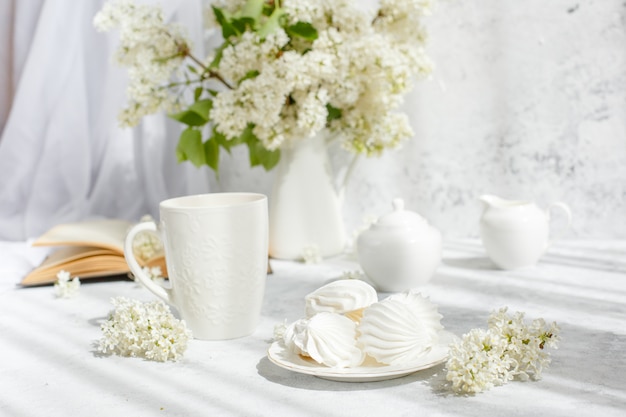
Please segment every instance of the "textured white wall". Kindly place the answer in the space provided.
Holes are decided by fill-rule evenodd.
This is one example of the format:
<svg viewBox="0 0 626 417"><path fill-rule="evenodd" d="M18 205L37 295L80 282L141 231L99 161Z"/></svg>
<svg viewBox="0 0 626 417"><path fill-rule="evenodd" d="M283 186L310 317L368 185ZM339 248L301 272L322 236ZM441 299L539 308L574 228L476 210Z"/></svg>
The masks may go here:
<svg viewBox="0 0 626 417"><path fill-rule="evenodd" d="M440 0L430 21L429 53L437 66L432 80L420 83L407 98L405 107L411 116L416 136L400 150L372 159L360 161L350 182L344 213L349 231L357 226L364 215L386 213L394 196L404 197L408 208L420 212L449 237L477 236L481 208L476 198L485 192L512 198L533 199L542 207L557 199L569 203L574 213L574 225L567 237L626 238L626 0ZM231 161L224 157L221 188L225 190L246 189L269 193L272 175L248 169L245 152L237 152ZM332 156L336 165L346 160L342 153Z"/></svg>

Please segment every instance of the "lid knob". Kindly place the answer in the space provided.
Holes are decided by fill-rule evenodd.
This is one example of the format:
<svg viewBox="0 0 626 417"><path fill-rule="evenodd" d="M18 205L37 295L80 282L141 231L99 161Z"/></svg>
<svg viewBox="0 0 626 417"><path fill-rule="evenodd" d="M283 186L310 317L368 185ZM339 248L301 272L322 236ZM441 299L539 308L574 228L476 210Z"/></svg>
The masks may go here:
<svg viewBox="0 0 626 417"><path fill-rule="evenodd" d="M395 198L392 202L392 204L394 211L400 211L404 210L404 200L400 198Z"/></svg>

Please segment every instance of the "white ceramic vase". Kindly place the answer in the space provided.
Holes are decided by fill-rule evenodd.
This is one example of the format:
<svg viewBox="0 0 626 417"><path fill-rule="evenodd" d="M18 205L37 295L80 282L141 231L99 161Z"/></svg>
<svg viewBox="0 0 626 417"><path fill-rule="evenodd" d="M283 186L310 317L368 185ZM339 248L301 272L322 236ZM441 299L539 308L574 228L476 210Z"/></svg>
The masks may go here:
<svg viewBox="0 0 626 417"><path fill-rule="evenodd" d="M337 189L327 152L326 140L328 133L324 131L314 137L290 142L281 149L281 159L275 169L275 176L270 202L269 252L271 257L281 259L294 260L302 258L303 250L314 245L319 249L319 253L323 258L341 254L346 244L346 236L342 213L343 188Z"/></svg>

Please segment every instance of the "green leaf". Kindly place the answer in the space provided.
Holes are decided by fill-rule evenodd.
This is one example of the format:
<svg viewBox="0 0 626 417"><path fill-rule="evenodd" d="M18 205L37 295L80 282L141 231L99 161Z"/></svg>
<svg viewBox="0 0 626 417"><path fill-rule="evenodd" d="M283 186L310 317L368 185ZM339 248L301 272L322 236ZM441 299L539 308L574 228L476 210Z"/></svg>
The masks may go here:
<svg viewBox="0 0 626 417"><path fill-rule="evenodd" d="M284 10L280 8L276 8L272 13L264 24L257 32L257 33L262 40L268 35L274 32L280 25L280 19L284 14Z"/></svg>
<svg viewBox="0 0 626 417"><path fill-rule="evenodd" d="M216 172L218 172L219 164L219 145L216 140L210 139L204 143L204 152L206 164L210 167Z"/></svg>
<svg viewBox="0 0 626 417"><path fill-rule="evenodd" d="M240 79L238 83L239 85L244 81L248 79L252 79L257 77L260 73L260 72L256 70L253 70L249 71Z"/></svg>
<svg viewBox="0 0 626 417"><path fill-rule="evenodd" d="M207 89L208 92L212 97L216 97L219 93L218 91L210 89Z"/></svg>
<svg viewBox="0 0 626 417"><path fill-rule="evenodd" d="M215 141L218 145L222 147L229 153L232 146L232 144L222 133L218 132L215 126L214 126L212 130L212 133L211 140Z"/></svg>
<svg viewBox="0 0 626 417"><path fill-rule="evenodd" d="M206 164L205 151L202 143L201 132L192 128L187 128L182 132L176 149L176 153L179 162L187 160L191 162L197 167Z"/></svg>
<svg viewBox="0 0 626 417"><path fill-rule="evenodd" d="M280 150L271 151L265 148L262 143L257 138L257 141L253 143L248 142L250 164L252 167L262 165L266 171L270 170L279 162L280 156Z"/></svg>
<svg viewBox="0 0 626 417"><path fill-rule="evenodd" d="M208 122L209 120L209 114L212 108L213 102L211 99L202 99L204 100L199 100L194 103L190 106L188 110L196 113L202 117Z"/></svg>
<svg viewBox="0 0 626 417"><path fill-rule="evenodd" d="M254 134L252 130L253 125L248 125L246 129L240 137L239 140L243 141L247 144L249 151L249 159L251 167L262 165L267 172L272 169L278 162L280 158L280 150L271 151L265 148L262 142Z"/></svg>
<svg viewBox="0 0 626 417"><path fill-rule="evenodd" d="M237 34L237 31L227 18L224 13L221 9L217 7L212 5L212 9L217 22L221 26L222 30L222 35L224 39L228 39L229 37Z"/></svg>
<svg viewBox="0 0 626 417"><path fill-rule="evenodd" d="M201 87L197 87L194 91L194 101L196 101L197 102L202 94L203 90L203 88Z"/></svg>
<svg viewBox="0 0 626 417"><path fill-rule="evenodd" d="M250 18L257 22L263 11L263 7L265 2L264 0L247 0L247 1L242 10L242 16Z"/></svg>
<svg viewBox="0 0 626 417"><path fill-rule="evenodd" d="M195 74L197 74L197 70L196 67L195 67L191 65L187 65L187 69L191 72Z"/></svg>
<svg viewBox="0 0 626 417"><path fill-rule="evenodd" d="M181 112L168 115L173 119L190 126L202 126L209 122L209 114L212 107L212 99L204 99L194 102L188 109Z"/></svg>
<svg viewBox="0 0 626 417"><path fill-rule="evenodd" d="M231 22L232 26L234 27L237 32L237 36L243 33L248 29L253 29L255 24L255 20L249 17L241 17L243 18L233 19Z"/></svg>
<svg viewBox="0 0 626 417"><path fill-rule="evenodd" d="M314 41L318 38L318 34L317 30L311 23L305 22L297 22L297 23L286 28L286 32L292 37L299 37L310 41Z"/></svg>
<svg viewBox="0 0 626 417"><path fill-rule="evenodd" d="M234 139L237 140L239 144L244 143L252 144L253 143L259 142L259 140L253 132L253 127L255 127L251 124L247 124L246 128L238 138Z"/></svg>
<svg viewBox="0 0 626 417"><path fill-rule="evenodd" d="M217 172L219 167L219 148L224 148L228 153L235 146L246 144L249 151L249 160L252 167L262 165L267 172L272 169L279 161L280 157L280 150L271 151L266 149L253 132L253 125L249 124L240 136L229 139L219 132L214 125L212 132L212 136L208 141L204 143L205 163Z"/></svg>
<svg viewBox="0 0 626 417"><path fill-rule="evenodd" d="M330 122L334 120L338 119L342 117L342 110L333 106L330 104L326 104L326 106L328 113L327 118L327 122Z"/></svg>
<svg viewBox="0 0 626 417"><path fill-rule="evenodd" d="M241 135L241 136L230 139L228 139L229 147L231 148L248 142L246 138L248 134L249 134L247 130Z"/></svg>
<svg viewBox="0 0 626 417"><path fill-rule="evenodd" d="M265 16L269 17L275 9L275 5L273 1L270 5L270 2L264 2L263 7L262 14Z"/></svg>
<svg viewBox="0 0 626 417"><path fill-rule="evenodd" d="M169 117L180 122L189 126L201 126L207 123L207 120L195 112L190 110L186 110L181 112L169 115Z"/></svg>
<svg viewBox="0 0 626 417"><path fill-rule="evenodd" d="M209 68L214 69L218 67L220 63L223 56L223 52L229 45L230 47L230 42L226 41L221 45L217 48L215 50L215 56L211 63L209 64Z"/></svg>
<svg viewBox="0 0 626 417"><path fill-rule="evenodd" d="M253 167L257 166L261 164L259 156L258 156L256 144L247 144L249 149L249 162L251 167Z"/></svg>
<svg viewBox="0 0 626 417"><path fill-rule="evenodd" d="M280 159L281 154L279 149L272 151L266 150L268 149L263 148L264 150L261 155L261 162L265 170L269 171L275 167L278 163Z"/></svg>
<svg viewBox="0 0 626 417"><path fill-rule="evenodd" d="M248 135L248 129L239 137L229 139L224 135L217 130L216 126L213 126L211 139L215 141L219 146L223 148L229 153L234 146L237 146L246 142L246 135Z"/></svg>

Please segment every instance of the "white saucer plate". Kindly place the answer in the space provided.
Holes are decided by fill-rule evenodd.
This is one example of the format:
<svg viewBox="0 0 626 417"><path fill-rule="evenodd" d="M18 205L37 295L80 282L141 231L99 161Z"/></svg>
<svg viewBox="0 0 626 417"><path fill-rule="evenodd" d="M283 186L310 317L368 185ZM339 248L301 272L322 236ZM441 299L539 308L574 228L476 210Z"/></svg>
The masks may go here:
<svg viewBox="0 0 626 417"><path fill-rule="evenodd" d="M310 375L329 380L344 382L370 382L387 380L401 377L436 366L446 361L448 357L449 344L456 339L456 335L443 330L440 334L439 343L432 348L430 352L417 360L409 363L394 365L385 365L376 363L373 359L369 358L361 366L350 368L332 368L319 364L311 359L303 357L287 350L281 341L274 342L268 349L268 359L278 366L293 372Z"/></svg>

